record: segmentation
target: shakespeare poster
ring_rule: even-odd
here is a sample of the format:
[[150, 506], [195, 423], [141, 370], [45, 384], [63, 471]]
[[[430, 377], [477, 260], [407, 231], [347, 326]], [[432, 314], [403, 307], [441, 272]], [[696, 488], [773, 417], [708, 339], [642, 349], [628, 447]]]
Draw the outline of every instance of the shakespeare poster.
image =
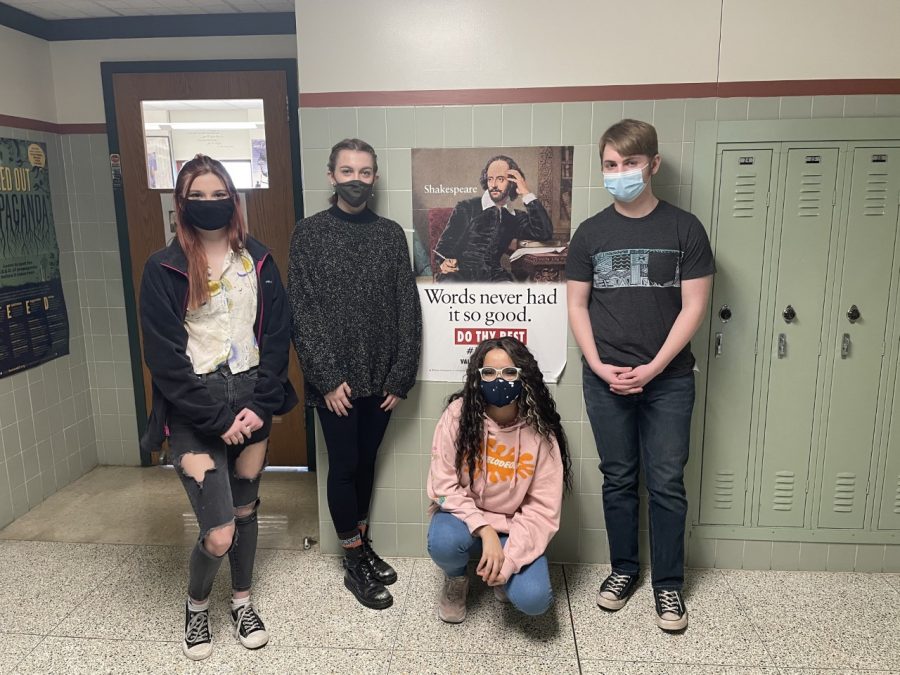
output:
[[423, 314], [423, 348], [420, 380], [462, 382], [471, 352], [482, 339], [513, 336], [525, 343], [534, 354], [547, 382], [556, 382], [565, 365], [567, 323], [565, 285], [565, 265], [571, 227], [573, 147], [542, 146], [510, 148], [412, 149], [412, 189], [414, 262]]
[[52, 213], [45, 144], [20, 140], [0, 138], [0, 377], [32, 367], [69, 353], [69, 330], [60, 274], [59, 253]]

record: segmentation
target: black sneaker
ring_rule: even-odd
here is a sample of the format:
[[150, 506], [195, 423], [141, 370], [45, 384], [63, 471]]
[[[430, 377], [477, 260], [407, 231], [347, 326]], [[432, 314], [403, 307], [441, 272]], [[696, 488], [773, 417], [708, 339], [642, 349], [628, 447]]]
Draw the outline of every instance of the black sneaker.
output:
[[394, 568], [382, 559], [374, 550], [371, 545], [371, 540], [366, 536], [362, 536], [362, 546], [366, 557], [375, 574], [375, 578], [384, 585], [391, 585], [397, 581], [397, 574]]
[[688, 623], [688, 618], [681, 591], [675, 590], [660, 590], [654, 589], [654, 594], [657, 616], [657, 623], [660, 628], [667, 631], [679, 631], [685, 629]]
[[190, 610], [186, 602], [185, 609], [186, 613], [185, 620], [185, 633], [182, 648], [184, 654], [191, 660], [201, 660], [210, 656], [212, 652], [211, 635], [208, 609], [194, 612]]
[[602, 608], [612, 611], [616, 611], [624, 607], [636, 587], [638, 580], [638, 575], [630, 575], [613, 572], [602, 582], [597, 598], [597, 604]]
[[343, 564], [345, 569], [344, 584], [354, 595], [360, 603], [369, 608], [381, 610], [390, 607], [393, 602], [392, 595], [377, 578], [371, 565], [361, 546], [354, 549], [346, 549]]
[[244, 647], [250, 649], [259, 649], [267, 644], [269, 637], [264, 624], [253, 605], [250, 602], [230, 611], [234, 634]]

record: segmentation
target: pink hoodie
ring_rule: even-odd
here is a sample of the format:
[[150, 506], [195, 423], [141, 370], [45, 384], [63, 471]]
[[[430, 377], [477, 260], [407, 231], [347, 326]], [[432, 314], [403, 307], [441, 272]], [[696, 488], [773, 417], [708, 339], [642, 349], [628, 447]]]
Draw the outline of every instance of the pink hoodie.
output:
[[490, 525], [499, 533], [508, 533], [501, 573], [506, 579], [539, 557], [559, 528], [563, 489], [563, 467], [556, 438], [551, 441], [541, 436], [523, 420], [502, 428], [488, 417], [484, 418], [484, 449], [476, 465], [474, 480], [471, 485], [466, 467], [458, 478], [455, 467], [456, 446], [462, 400], [458, 398], [448, 406], [438, 423], [434, 436], [427, 490], [431, 502], [430, 513], [440, 510], [451, 513], [463, 521], [471, 532], [484, 525]]

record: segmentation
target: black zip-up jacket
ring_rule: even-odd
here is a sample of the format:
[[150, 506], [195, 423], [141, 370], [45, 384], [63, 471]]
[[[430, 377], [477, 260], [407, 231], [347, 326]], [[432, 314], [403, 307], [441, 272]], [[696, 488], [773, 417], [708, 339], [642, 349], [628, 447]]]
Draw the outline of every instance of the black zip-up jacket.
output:
[[[173, 408], [193, 420], [195, 428], [202, 433], [219, 436], [233, 424], [236, 415], [224, 401], [213, 398], [195, 373], [186, 351], [188, 336], [184, 323], [188, 298], [187, 259], [176, 237], [168, 247], [153, 254], [146, 263], [142, 278], [140, 298], [140, 317], [143, 334], [144, 357], [152, 377], [152, 409], [147, 428], [140, 441], [141, 449], [147, 452], [159, 448], [165, 437], [169, 409]], [[258, 281], [257, 315], [254, 325], [260, 356], [254, 399], [247, 407], [264, 419], [275, 414], [284, 414], [296, 405], [298, 398], [288, 378], [288, 361], [291, 332], [290, 309], [277, 267], [268, 249], [257, 240], [247, 236], [245, 248], [254, 260]]]
[[442, 258], [457, 259], [459, 272], [438, 275], [438, 280], [466, 282], [481, 281], [513, 281], [512, 276], [501, 266], [501, 258], [513, 239], [547, 240], [553, 236], [553, 223], [538, 198], [525, 205], [525, 211], [517, 209], [512, 214], [506, 206], [484, 209], [481, 197], [459, 202], [453, 211], [436, 247], [436, 251]]

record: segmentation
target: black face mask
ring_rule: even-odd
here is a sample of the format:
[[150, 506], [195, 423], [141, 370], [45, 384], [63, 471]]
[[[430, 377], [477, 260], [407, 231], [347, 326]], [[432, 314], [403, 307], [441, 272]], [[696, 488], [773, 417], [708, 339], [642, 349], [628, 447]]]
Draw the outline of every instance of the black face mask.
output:
[[204, 230], [211, 231], [222, 229], [230, 223], [233, 217], [235, 209], [233, 199], [229, 197], [225, 199], [207, 200], [187, 200], [184, 209], [185, 214], [192, 225]]
[[335, 193], [348, 204], [352, 207], [356, 208], [364, 204], [372, 195], [374, 184], [365, 182], [358, 180], [352, 180], [341, 183], [337, 182], [334, 187]]

